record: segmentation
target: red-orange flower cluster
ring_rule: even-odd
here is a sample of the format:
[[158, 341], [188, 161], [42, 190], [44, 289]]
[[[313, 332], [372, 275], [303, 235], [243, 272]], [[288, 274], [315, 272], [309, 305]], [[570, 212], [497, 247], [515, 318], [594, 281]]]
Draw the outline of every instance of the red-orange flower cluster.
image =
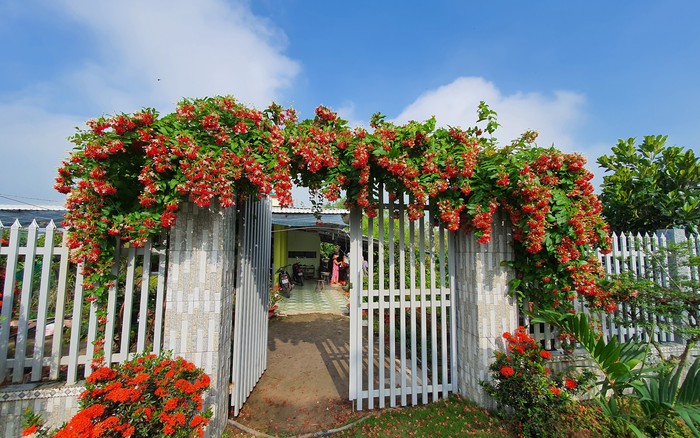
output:
[[511, 367], [507, 366], [503, 366], [500, 370], [501, 375], [505, 377], [512, 377], [515, 373], [514, 369]]
[[140, 436], [165, 436], [182, 437], [201, 436], [210, 416], [209, 410], [203, 412], [203, 392], [209, 387], [210, 378], [193, 364], [181, 358], [172, 359], [167, 356], [150, 355], [136, 357], [115, 369], [104, 367], [96, 369], [86, 380], [86, 389], [80, 398], [81, 409], [55, 436], [62, 437], [132, 436], [137, 429]]

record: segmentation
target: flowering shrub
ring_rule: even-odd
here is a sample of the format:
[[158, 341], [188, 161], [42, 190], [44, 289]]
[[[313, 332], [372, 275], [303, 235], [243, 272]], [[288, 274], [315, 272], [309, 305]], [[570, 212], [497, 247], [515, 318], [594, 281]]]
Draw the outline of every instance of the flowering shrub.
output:
[[557, 419], [557, 414], [563, 412], [564, 406], [571, 401], [571, 396], [587, 389], [594, 376], [588, 371], [577, 373], [568, 371], [562, 374], [553, 374], [544, 362], [551, 358], [551, 353], [542, 349], [523, 327], [519, 327], [514, 334], [507, 332], [502, 335], [507, 343], [507, 352], [495, 352], [496, 360], [488, 366], [492, 373], [492, 380], [488, 382], [481, 382], [487, 393], [491, 395], [499, 405], [511, 408], [518, 425], [518, 432], [525, 436], [553, 436], [553, 424]]
[[[609, 310], [615, 308], [609, 294], [596, 282], [603, 273], [595, 256], [595, 248], [608, 249], [608, 229], [600, 214], [602, 208], [590, 182], [592, 174], [585, 169], [583, 156], [533, 146], [537, 135], [531, 131], [504, 147], [498, 148], [492, 135], [498, 127], [494, 112], [481, 103], [477, 125], [470, 128], [436, 128], [436, 119], [397, 126], [378, 114], [372, 117], [371, 131], [361, 128], [352, 129], [330, 109], [319, 106], [313, 119], [298, 121], [294, 111], [274, 104], [263, 111], [248, 108], [229, 96], [181, 101], [174, 113], [161, 117], [152, 109], [91, 120], [71, 138], [77, 147], [60, 168], [55, 188], [67, 196], [66, 224], [71, 230], [68, 241], [74, 261], [84, 262], [84, 284], [90, 300], [103, 301], [109, 286], [113, 249], [118, 238], [136, 247], [175, 223], [180, 202], [188, 199], [203, 208], [215, 201], [226, 208], [247, 197], [267, 196], [274, 190], [283, 206], [291, 205], [291, 183], [303, 184], [334, 202], [345, 192], [347, 207], [360, 207], [369, 218], [377, 215], [380, 181], [389, 192], [391, 201], [408, 194], [407, 216], [411, 221], [421, 217], [427, 205], [451, 231], [474, 232], [482, 244], [490, 241], [493, 218], [499, 210], [505, 211], [513, 225], [517, 256], [512, 265], [520, 274], [511, 287], [539, 307], [568, 309], [578, 294], [595, 306]], [[100, 366], [101, 344], [96, 345], [96, 366]]]
[[96, 369], [86, 380], [86, 390], [80, 395], [80, 410], [70, 421], [56, 432], [46, 430], [38, 416], [30, 413], [25, 415], [25, 435], [38, 432], [41, 436], [68, 437], [116, 436], [133, 437], [187, 437], [202, 436], [211, 415], [209, 410], [204, 411], [202, 393], [208, 389], [210, 381], [208, 375], [191, 363], [179, 357], [172, 360], [169, 355], [159, 355], [150, 354], [137, 356], [113, 369], [106, 367]]

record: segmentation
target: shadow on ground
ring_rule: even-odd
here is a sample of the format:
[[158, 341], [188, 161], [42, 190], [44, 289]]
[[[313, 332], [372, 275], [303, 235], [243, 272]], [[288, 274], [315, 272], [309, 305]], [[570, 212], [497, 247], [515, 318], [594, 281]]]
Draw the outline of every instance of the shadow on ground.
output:
[[[347, 316], [331, 314], [300, 314], [273, 318], [269, 325], [268, 350], [268, 367], [237, 417], [232, 419], [252, 429], [272, 435], [286, 436], [328, 430], [344, 424], [362, 415], [353, 412], [351, 404], [348, 399], [349, 367], [349, 320]], [[246, 436], [233, 430], [229, 429], [230, 436]]]

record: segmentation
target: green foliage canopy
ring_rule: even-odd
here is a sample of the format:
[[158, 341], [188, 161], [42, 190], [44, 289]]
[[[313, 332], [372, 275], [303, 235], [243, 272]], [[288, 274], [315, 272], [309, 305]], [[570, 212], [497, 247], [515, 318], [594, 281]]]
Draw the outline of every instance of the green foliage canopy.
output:
[[619, 140], [617, 145], [612, 148], [612, 154], [600, 157], [597, 162], [608, 174], [604, 176], [601, 198], [603, 205], [603, 214], [613, 231], [646, 232], [676, 227], [696, 230], [700, 221], [700, 163], [692, 150], [685, 150], [679, 146], [666, 146], [667, 136], [645, 136], [642, 143], [636, 147], [636, 139]]

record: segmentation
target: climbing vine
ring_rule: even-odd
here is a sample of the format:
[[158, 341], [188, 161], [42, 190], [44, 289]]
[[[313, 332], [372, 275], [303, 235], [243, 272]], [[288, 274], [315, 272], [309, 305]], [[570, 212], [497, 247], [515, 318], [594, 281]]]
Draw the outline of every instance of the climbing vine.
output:
[[406, 211], [410, 220], [419, 219], [428, 204], [451, 231], [474, 232], [480, 243], [490, 242], [493, 217], [499, 209], [505, 212], [512, 223], [517, 256], [513, 263], [520, 276], [512, 285], [521, 296], [544, 307], [571, 308], [571, 301], [580, 294], [595, 306], [612, 310], [615, 304], [597, 282], [602, 273], [594, 250], [609, 250], [608, 228], [601, 216], [601, 204], [594, 192], [583, 156], [535, 146], [536, 133], [530, 132], [500, 148], [492, 137], [498, 126], [495, 113], [482, 103], [479, 107], [477, 125], [466, 129], [436, 127], [436, 119], [399, 125], [386, 121], [380, 113], [372, 117], [371, 130], [350, 127], [327, 107], [318, 106], [313, 119], [299, 121], [294, 110], [274, 104], [262, 111], [250, 108], [229, 97], [182, 100], [174, 113], [161, 116], [153, 109], [92, 119], [70, 139], [76, 146], [59, 170], [55, 188], [67, 196], [66, 224], [70, 226], [69, 244], [74, 262], [84, 262], [85, 287], [100, 303], [112, 282], [110, 271], [117, 238], [136, 247], [175, 223], [180, 203], [188, 199], [203, 208], [216, 201], [226, 208], [250, 197], [266, 197], [274, 191], [284, 207], [290, 205], [293, 182], [311, 188], [333, 202], [345, 192], [347, 206], [362, 208], [369, 217], [377, 215], [380, 181], [393, 197], [408, 194], [410, 201]]

